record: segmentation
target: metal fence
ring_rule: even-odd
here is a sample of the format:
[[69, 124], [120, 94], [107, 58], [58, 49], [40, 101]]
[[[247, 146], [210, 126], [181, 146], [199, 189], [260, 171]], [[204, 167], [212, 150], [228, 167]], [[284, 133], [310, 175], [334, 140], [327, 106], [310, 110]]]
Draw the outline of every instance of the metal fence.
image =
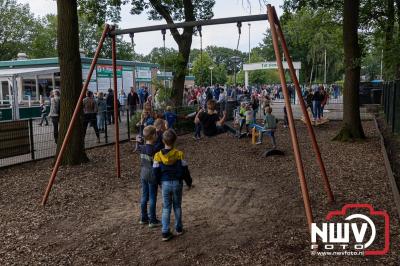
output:
[[[47, 121], [41, 121], [41, 118], [33, 118], [21, 120], [0, 122], [0, 168], [7, 166], [35, 160], [54, 157], [57, 146], [54, 136], [54, 128], [51, 118], [47, 116]], [[85, 138], [85, 147], [86, 149], [109, 144], [114, 142], [115, 133], [114, 124], [107, 124], [107, 118], [102, 126], [104, 130], [99, 131], [100, 141], [98, 141], [93, 125], [90, 122], [87, 128]], [[121, 141], [129, 140], [130, 134], [129, 128], [130, 120], [126, 113], [120, 116], [120, 121], [119, 128]]]
[[[50, 117], [47, 117], [47, 122], [40, 119], [42, 118], [35, 118], [13, 121], [0, 121], [0, 168], [3, 167], [31, 161], [53, 157], [56, 153], [57, 145], [54, 139], [54, 128]], [[89, 122], [85, 136], [85, 149], [111, 144], [115, 142], [115, 126], [112, 122], [112, 117], [104, 113], [104, 122], [100, 123], [99, 128], [100, 141], [98, 141], [93, 125]], [[194, 114], [197, 110], [198, 106], [175, 107], [172, 111], [177, 114], [177, 120], [174, 127], [179, 135], [188, 133], [194, 131]], [[131, 140], [131, 135], [139, 133], [137, 124], [140, 120], [141, 111], [138, 111], [133, 114], [128, 115], [128, 111], [120, 112], [119, 121], [119, 126], [120, 142]], [[154, 117], [163, 118], [165, 109], [154, 110]]]
[[387, 123], [391, 128], [393, 133], [400, 134], [400, 80], [395, 80], [397, 81], [392, 81], [384, 83], [383, 90], [383, 103], [384, 111]]

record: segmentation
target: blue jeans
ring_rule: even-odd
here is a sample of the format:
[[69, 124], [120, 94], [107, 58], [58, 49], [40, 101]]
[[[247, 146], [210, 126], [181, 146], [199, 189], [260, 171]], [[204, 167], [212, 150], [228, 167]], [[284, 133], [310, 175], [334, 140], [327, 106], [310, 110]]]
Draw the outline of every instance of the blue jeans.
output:
[[201, 137], [201, 132], [202, 128], [201, 123], [196, 123], [195, 126], [195, 137]]
[[162, 181], [162, 194], [163, 198], [162, 219], [162, 233], [169, 233], [170, 218], [171, 210], [173, 206], [175, 218], [175, 227], [176, 231], [181, 232], [183, 228], [182, 225], [182, 208], [181, 210], [182, 196], [183, 182], [179, 180], [175, 180], [171, 181]]
[[321, 116], [321, 102], [319, 101], [313, 101], [313, 113], [314, 119], [321, 118], [322, 114]]
[[97, 116], [97, 125], [99, 130], [104, 130], [105, 128], [105, 122], [106, 116], [105, 112], [101, 112], [103, 113], [98, 113]]
[[258, 109], [254, 109], [256, 110], [253, 110], [253, 124], [256, 124], [257, 123], [256, 120]]
[[[152, 183], [148, 181], [141, 178], [142, 193], [141, 198], [141, 221], [148, 221], [151, 223], [153, 223], [157, 221], [156, 216], [156, 211], [157, 193], [158, 187], [157, 183]], [[149, 213], [148, 215], [147, 208], [147, 202], [149, 202]]]
[[265, 134], [266, 135], [270, 136], [273, 147], [274, 149], [276, 146], [276, 141], [274, 133], [275, 133], [275, 130], [269, 130], [265, 132], [260, 132], [258, 141], [262, 143], [263, 142], [263, 138]]

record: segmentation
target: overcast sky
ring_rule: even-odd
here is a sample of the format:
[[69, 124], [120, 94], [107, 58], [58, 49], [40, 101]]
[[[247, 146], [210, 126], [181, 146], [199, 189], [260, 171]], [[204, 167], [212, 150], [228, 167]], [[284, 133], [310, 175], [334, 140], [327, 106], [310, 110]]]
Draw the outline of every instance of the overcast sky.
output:
[[[203, 48], [209, 45], [215, 45], [235, 49], [237, 44], [238, 32], [235, 24], [222, 25], [203, 27]], [[213, 10], [215, 18], [261, 14], [265, 13], [265, 8], [260, 10], [259, 0], [251, 0], [252, 6], [251, 13], [247, 4], [241, 5], [243, 0], [217, 0]], [[135, 44], [136, 42], [135, 52], [143, 54], [148, 54], [153, 47], [162, 47], [162, 36], [160, 32], [150, 32], [148, 33], [135, 34]], [[123, 28], [128, 28], [160, 24], [164, 23], [164, 21], [149, 21], [146, 14], [136, 15], [131, 15], [129, 5], [122, 8], [122, 19], [119, 25]], [[38, 16], [43, 16], [49, 13], [57, 14], [56, 0], [16, 0], [21, 3], [29, 4], [32, 12]], [[268, 21], [261, 21], [257, 22], [252, 22], [250, 27], [251, 31], [250, 37], [251, 47], [257, 46], [262, 40], [267, 27]], [[249, 28], [246, 22], [242, 27], [242, 34], [240, 42], [239, 49], [248, 53]], [[282, 11], [280, 7], [283, 3], [283, 0], [269, 0], [268, 2], [275, 6], [280, 17]], [[177, 47], [171, 35], [167, 33], [166, 42], [166, 47]], [[199, 37], [194, 36], [192, 48], [200, 48], [200, 44]], [[125, 40], [129, 40], [127, 35]], [[248, 3], [245, 0], [243, 2]]]

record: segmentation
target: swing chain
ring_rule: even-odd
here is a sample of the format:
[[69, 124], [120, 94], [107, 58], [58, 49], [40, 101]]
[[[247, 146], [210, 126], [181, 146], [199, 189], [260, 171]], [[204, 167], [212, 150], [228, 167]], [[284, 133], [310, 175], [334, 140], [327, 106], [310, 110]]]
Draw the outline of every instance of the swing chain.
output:
[[165, 42], [166, 29], [162, 29], [161, 32], [163, 36], [163, 41]]
[[133, 59], [135, 59], [135, 44], [134, 37], [134, 33], [130, 33], [129, 35], [131, 40], [132, 50], [133, 55]]
[[166, 39], [165, 37], [166, 33], [166, 29], [162, 29], [161, 31], [163, 38], [163, 68], [164, 87], [166, 87], [166, 45], [165, 43]]
[[202, 27], [203, 26], [199, 25], [197, 27], [198, 34], [199, 32], [200, 42], [200, 63], [201, 67], [200, 84], [204, 85], [203, 84], [203, 75], [204, 71], [203, 66], [203, 56], [202, 39]]
[[240, 41], [241, 33], [242, 22], [238, 21], [240, 22], [237, 22], [238, 34], [238, 40], [236, 50], [238, 50], [239, 45]]

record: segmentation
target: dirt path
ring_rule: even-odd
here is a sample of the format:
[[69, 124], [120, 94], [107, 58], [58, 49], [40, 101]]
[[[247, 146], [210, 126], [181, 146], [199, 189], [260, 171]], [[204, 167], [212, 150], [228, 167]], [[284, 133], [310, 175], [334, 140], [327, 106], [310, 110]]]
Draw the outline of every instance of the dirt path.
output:
[[[326, 198], [322, 188], [318, 169], [307, 139], [305, 127], [299, 123], [298, 129], [308, 182], [311, 193], [311, 201], [316, 221], [322, 221], [329, 211], [340, 209], [344, 203], [372, 203], [376, 209], [386, 209], [391, 216], [391, 250], [388, 255], [380, 257], [325, 257], [311, 256], [309, 250], [310, 238], [307, 228], [302, 199], [287, 130], [280, 127], [277, 137], [278, 144], [287, 154], [282, 157], [263, 158], [258, 155], [269, 146], [268, 140], [261, 146], [250, 145], [250, 140], [237, 140], [225, 135], [194, 142], [189, 135], [180, 138], [178, 146], [185, 151], [196, 187], [189, 191], [185, 190], [183, 200], [183, 220], [186, 233], [166, 243], [161, 242], [160, 229], [151, 229], [138, 224], [139, 200], [138, 156], [132, 154], [130, 144], [123, 144], [122, 179], [114, 178], [113, 147], [105, 147], [89, 151], [91, 162], [83, 166], [62, 168], [52, 192], [47, 206], [43, 209], [39, 204], [51, 170], [49, 160], [0, 170], [0, 213], [2, 220], [0, 227], [0, 264], [71, 264], [146, 265], [150, 264], [173, 265], [231, 265], [235, 264], [256, 265], [289, 263], [293, 264], [340, 264], [383, 263], [395, 265], [400, 259], [398, 218], [396, 214], [389, 185], [386, 179], [384, 166], [377, 135], [372, 122], [366, 122], [364, 126], [369, 139], [362, 143], [343, 144], [329, 141], [339, 129], [339, 123], [332, 122], [327, 126], [316, 130], [337, 202], [334, 206], [326, 205]], [[157, 214], [161, 218], [161, 197], [158, 196]]]

